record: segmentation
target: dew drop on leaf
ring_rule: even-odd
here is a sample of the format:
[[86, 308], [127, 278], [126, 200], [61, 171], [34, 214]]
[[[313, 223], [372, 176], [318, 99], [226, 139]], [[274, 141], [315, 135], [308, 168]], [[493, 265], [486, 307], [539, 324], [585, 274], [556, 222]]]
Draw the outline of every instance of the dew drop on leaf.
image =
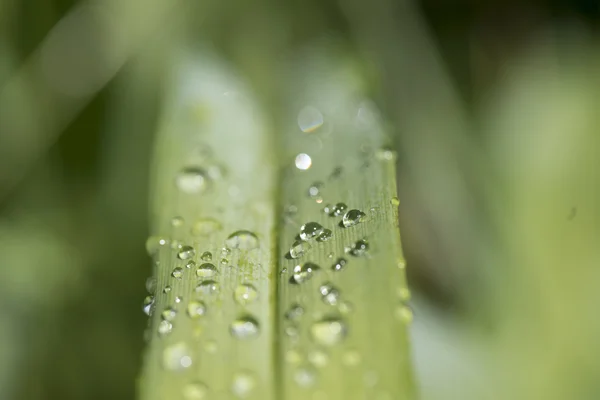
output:
[[258, 291], [253, 285], [249, 284], [239, 284], [234, 291], [234, 298], [237, 303], [241, 305], [246, 305], [251, 303], [257, 300], [258, 296]]
[[165, 336], [171, 333], [173, 328], [173, 327], [172, 323], [166, 320], [164, 320], [159, 323], [158, 328], [158, 334], [161, 336]]
[[191, 231], [192, 235], [197, 236], [205, 236], [203, 237], [209, 236], [218, 231], [222, 229], [220, 222], [213, 218], [202, 218], [195, 221]]
[[330, 305], [334, 305], [338, 304], [340, 297], [340, 293], [338, 289], [333, 286], [330, 282], [326, 282], [319, 287], [319, 291], [321, 295], [322, 301], [326, 304]]
[[346, 248], [346, 252], [351, 255], [355, 257], [358, 257], [363, 256], [368, 252], [369, 248], [369, 244], [367, 240], [365, 239], [361, 239], [357, 241], [350, 247]]
[[172, 307], [166, 307], [161, 314], [161, 318], [166, 321], [173, 321], [177, 315], [177, 311]]
[[219, 285], [216, 281], [212, 280], [205, 280], [197, 285], [195, 289], [196, 292], [202, 294], [210, 296], [218, 293], [220, 289]]
[[207, 262], [212, 260], [212, 253], [208, 251], [207, 251], [203, 253], [202, 254], [200, 258], [202, 261], [206, 261]]
[[238, 249], [243, 250], [252, 250], [259, 247], [259, 240], [255, 233], [245, 230], [240, 230], [231, 234], [226, 240], [226, 245], [230, 248]]
[[314, 386], [316, 382], [317, 378], [317, 373], [313, 368], [309, 367], [301, 367], [296, 370], [294, 374], [294, 380], [298, 386], [304, 388], [308, 388]]
[[330, 240], [333, 236], [333, 235], [332, 231], [328, 229], [324, 229], [323, 232], [316, 237], [316, 241], [320, 242], [324, 242]]
[[193, 258], [195, 255], [195, 251], [193, 247], [189, 246], [182, 246], [179, 250], [177, 254], [177, 257], [182, 260], [187, 260]]
[[196, 269], [196, 273], [197, 277], [202, 278], [207, 278], [215, 276], [218, 272], [216, 267], [211, 263], [203, 263]]
[[178, 343], [168, 346], [163, 350], [163, 367], [170, 371], [180, 371], [189, 368], [192, 364], [192, 354], [191, 350], [188, 345], [184, 342], [178, 342]]
[[312, 324], [310, 330], [311, 336], [317, 344], [325, 346], [333, 346], [343, 341], [347, 334], [347, 328], [345, 323], [341, 318], [330, 316], [331, 317], [326, 317]]
[[151, 295], [146, 297], [145, 298], [143, 302], [143, 310], [146, 315], [151, 316], [155, 299], [154, 296]]
[[256, 386], [256, 380], [253, 374], [247, 371], [241, 371], [234, 374], [231, 388], [232, 393], [238, 398], [247, 398], [252, 393]]
[[205, 315], [206, 313], [206, 306], [204, 302], [196, 300], [193, 300], [188, 303], [187, 308], [187, 313], [190, 318], [195, 319], [199, 318]]
[[146, 244], [146, 250], [149, 256], [153, 256], [157, 254], [160, 249], [168, 244], [168, 240], [166, 238], [158, 236], [151, 236], [147, 239]]
[[314, 273], [320, 270], [320, 266], [310, 262], [308, 262], [302, 265], [298, 265], [294, 267], [293, 274], [290, 280], [290, 283], [301, 284], [311, 279]]
[[300, 229], [300, 237], [303, 241], [307, 241], [312, 239], [318, 236], [323, 232], [324, 228], [319, 223], [315, 222], [309, 222], [302, 225]]
[[295, 259], [299, 258], [305, 254], [305, 252], [311, 249], [311, 245], [309, 243], [298, 240], [296, 240], [292, 245], [290, 248], [289, 252], [291, 259]]
[[205, 170], [198, 167], [185, 167], [177, 175], [175, 181], [177, 188], [181, 191], [188, 194], [195, 194], [205, 192], [209, 185], [209, 180]]
[[181, 267], [178, 267], [174, 268], [171, 274], [173, 278], [180, 279], [183, 277], [183, 270]]
[[260, 329], [258, 321], [254, 318], [250, 316], [246, 315], [238, 318], [233, 321], [230, 326], [230, 332], [232, 336], [236, 338], [241, 340], [250, 339], [257, 337], [260, 333]]
[[338, 272], [343, 270], [346, 266], [347, 264], [347, 260], [343, 258], [338, 258], [336, 262], [332, 265], [331, 269], [334, 271]]
[[345, 213], [342, 220], [342, 225], [347, 228], [356, 225], [362, 221], [366, 215], [365, 213], [361, 211], [356, 209], [352, 209]]

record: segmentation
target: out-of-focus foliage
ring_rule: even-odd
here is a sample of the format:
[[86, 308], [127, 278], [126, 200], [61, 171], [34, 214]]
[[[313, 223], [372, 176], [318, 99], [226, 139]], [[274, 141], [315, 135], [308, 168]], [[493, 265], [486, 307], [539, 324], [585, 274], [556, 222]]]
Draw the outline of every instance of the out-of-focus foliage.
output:
[[[0, 399], [47, 399], [132, 398], [140, 365], [145, 317], [139, 309], [150, 264], [142, 248], [147, 234], [149, 164], [165, 61], [161, 48], [169, 45], [170, 32], [183, 26], [212, 41], [215, 48], [248, 78], [272, 119], [282, 118], [278, 97], [287, 87], [275, 72], [304, 45], [330, 35], [355, 56], [395, 136], [399, 162], [400, 221], [415, 301], [414, 358], [423, 399], [596, 399], [600, 397], [597, 305], [600, 257], [596, 246], [600, 232], [600, 139], [597, 112], [599, 51], [594, 21], [599, 12], [593, 2], [578, 2], [579, 8], [487, 2], [485, 6], [449, 7], [429, 0], [418, 7], [381, 0], [373, 2], [205, 2], [200, 5], [174, 2], [164, 13], [160, 3], [113, 1], [109, 13], [100, 7], [100, 20], [78, 19], [77, 9], [98, 10], [98, 2], [0, 0], [0, 306]], [[54, 48], [48, 47], [70, 20], [75, 25]]]

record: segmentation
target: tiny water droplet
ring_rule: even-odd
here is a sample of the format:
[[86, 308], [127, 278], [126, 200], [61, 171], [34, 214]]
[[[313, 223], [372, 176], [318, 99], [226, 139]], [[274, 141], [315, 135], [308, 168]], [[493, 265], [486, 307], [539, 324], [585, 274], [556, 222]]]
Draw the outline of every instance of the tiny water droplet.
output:
[[333, 207], [334, 206], [330, 204], [326, 204], [323, 209], [322, 211], [327, 215], [329, 215], [331, 212]]
[[202, 278], [207, 278], [215, 276], [218, 272], [216, 267], [211, 263], [203, 263], [196, 269], [196, 273], [197, 277]]
[[320, 242], [324, 242], [330, 240], [333, 236], [333, 235], [332, 231], [328, 229], [324, 229], [322, 233], [318, 236], [316, 237], [316, 241]]
[[307, 241], [312, 239], [318, 236], [323, 232], [324, 228], [319, 223], [315, 222], [309, 222], [302, 225], [300, 229], [300, 237], [303, 241]]
[[306, 170], [310, 168], [312, 164], [312, 160], [310, 156], [305, 153], [301, 153], [296, 156], [295, 160], [295, 164], [298, 169], [302, 170]]
[[340, 202], [331, 207], [331, 209], [329, 213], [330, 216], [339, 216], [343, 214], [348, 208], [348, 206], [344, 203]]
[[183, 277], [183, 270], [181, 267], [178, 267], [174, 268], [171, 274], [173, 278], [180, 279]]
[[397, 290], [397, 294], [401, 301], [406, 302], [411, 299], [411, 294], [410, 290], [406, 287], [399, 287]]
[[255, 233], [247, 230], [240, 230], [231, 234], [226, 240], [226, 245], [231, 248], [243, 250], [251, 250], [255, 249], [259, 247], [259, 240]]
[[146, 279], [145, 286], [146, 289], [149, 294], [154, 294], [156, 291], [157, 281], [155, 277], [153, 276], [151, 276]]
[[171, 219], [171, 225], [174, 227], [179, 227], [183, 225], [184, 223], [184, 219], [180, 216], [176, 216]]
[[178, 304], [182, 302], [183, 298], [182, 296], [176, 296], [174, 299], [175, 303]]
[[172, 321], [176, 318], [177, 314], [177, 311], [172, 307], [167, 307], [161, 314], [161, 318], [166, 321]]
[[220, 222], [213, 218], [201, 218], [196, 221], [193, 226], [191, 232], [195, 236], [209, 236], [214, 233], [222, 229]]
[[323, 125], [324, 119], [322, 113], [316, 108], [312, 106], [306, 106], [299, 112], [297, 120], [299, 128], [306, 133], [310, 133], [314, 132]]
[[396, 157], [395, 153], [392, 149], [383, 148], [377, 150], [375, 155], [377, 159], [384, 161], [394, 161]]
[[334, 256], [334, 252], [331, 252], [326, 256], [330, 259], [332, 259]]
[[255, 388], [256, 384], [256, 380], [253, 374], [247, 371], [243, 371], [235, 374], [233, 378], [231, 389], [233, 394], [239, 398], [245, 398], [249, 396]]
[[189, 194], [193, 194], [200, 193], [204, 191], [208, 188], [209, 184], [209, 180], [205, 170], [201, 168], [197, 167], [186, 167], [181, 170], [177, 175], [175, 181], [177, 187], [183, 192]]
[[328, 354], [323, 351], [319, 350], [314, 350], [308, 354], [308, 361], [313, 365], [316, 367], [321, 368], [325, 367], [328, 364], [329, 358]]
[[158, 334], [161, 336], [165, 336], [172, 332], [173, 327], [172, 323], [166, 320], [164, 320], [159, 323], [158, 328]]
[[178, 250], [182, 248], [183, 246], [183, 244], [178, 240], [173, 240], [171, 243], [171, 249], [176, 250]]
[[331, 317], [326, 317], [312, 324], [310, 328], [310, 332], [313, 339], [317, 344], [328, 346], [332, 346], [341, 342], [347, 336], [347, 327], [344, 321], [337, 317], [329, 316]]
[[231, 249], [227, 247], [223, 247], [221, 251], [221, 255], [224, 256], [231, 254]]
[[196, 300], [193, 300], [188, 303], [187, 308], [187, 313], [190, 318], [195, 319], [205, 315], [206, 313], [206, 306], [204, 302]]
[[202, 253], [201, 257], [200, 257], [202, 261], [206, 261], [207, 262], [212, 260], [212, 253], [208, 251], [204, 251], [206, 252]]
[[230, 261], [226, 258], [222, 258], [220, 261], [220, 263], [223, 265], [225, 265]]
[[205, 280], [197, 285], [195, 289], [196, 292], [199, 293], [206, 295], [214, 295], [218, 293], [220, 289], [219, 285], [216, 281], [212, 280]]
[[163, 367], [168, 370], [173, 371], [180, 371], [190, 367], [192, 364], [192, 354], [191, 350], [185, 342], [179, 342], [165, 348], [163, 352]]
[[234, 294], [234, 299], [238, 304], [243, 305], [249, 304], [257, 300], [258, 296], [258, 291], [253, 285], [249, 284], [241, 284], [236, 287]]
[[356, 209], [352, 209], [345, 213], [343, 217], [342, 222], [343, 226], [347, 228], [355, 225], [361, 222], [366, 216], [366, 214], [361, 211]]
[[310, 250], [312, 246], [308, 243], [296, 239], [290, 248], [289, 252], [290, 256], [292, 259], [296, 259], [302, 257], [305, 253], [306, 251]]
[[299, 387], [306, 388], [311, 387], [315, 385], [317, 378], [317, 374], [315, 370], [311, 367], [305, 366], [307, 367], [302, 367], [298, 369], [294, 374], [294, 380]]
[[197, 382], [191, 382], [184, 385], [182, 391], [182, 395], [184, 400], [204, 400], [208, 398], [208, 387], [204, 383], [196, 381]]
[[333, 286], [330, 282], [326, 282], [319, 287], [319, 292], [321, 293], [322, 301], [326, 304], [330, 305], [334, 305], [338, 304], [340, 297], [340, 293], [338, 289]]
[[302, 266], [298, 265], [294, 267], [293, 274], [290, 280], [290, 283], [299, 284], [303, 283], [311, 279], [314, 273], [320, 270], [320, 266], [310, 262], [303, 264]]
[[168, 285], [163, 288], [163, 293], [166, 294], [172, 291], [171, 287]]
[[315, 182], [309, 187], [308, 192], [309, 197], [317, 197], [320, 193], [321, 187], [323, 186], [323, 182]]
[[186, 268], [188, 269], [192, 269], [196, 267], [196, 262], [193, 260], [188, 260], [185, 265]]
[[162, 247], [167, 245], [168, 244], [168, 240], [166, 238], [158, 236], [151, 236], [147, 239], [146, 244], [146, 250], [149, 256], [153, 256], [157, 254], [157, 253]]
[[406, 324], [411, 324], [414, 318], [414, 314], [412, 310], [408, 305], [404, 304], [402, 304], [396, 308], [395, 313], [396, 317], [402, 322]]
[[303, 307], [299, 304], [297, 303], [293, 303], [285, 314], [285, 318], [293, 321], [297, 320], [303, 315], [305, 311]]
[[336, 262], [332, 265], [331, 269], [338, 272], [343, 270], [346, 266], [347, 264], [347, 260], [343, 258], [338, 258]]
[[400, 201], [398, 197], [394, 196], [395, 197], [392, 197], [391, 201], [390, 201], [393, 206], [398, 207], [400, 205]]
[[369, 248], [369, 244], [367, 240], [366, 239], [362, 239], [357, 241], [356, 241], [352, 247], [350, 247], [346, 248], [346, 252], [351, 255], [355, 257], [358, 257], [363, 256], [368, 252]]
[[143, 310], [146, 315], [151, 316], [155, 299], [153, 295], [152, 295], [145, 297], [145, 298], [143, 302]]
[[194, 257], [195, 255], [195, 251], [193, 247], [189, 246], [182, 246], [177, 254], [177, 257], [182, 260], [187, 260]]
[[260, 334], [260, 329], [258, 321], [254, 318], [250, 316], [246, 315], [238, 318], [231, 323], [230, 327], [230, 331], [231, 335], [238, 339], [251, 339], [256, 337]]

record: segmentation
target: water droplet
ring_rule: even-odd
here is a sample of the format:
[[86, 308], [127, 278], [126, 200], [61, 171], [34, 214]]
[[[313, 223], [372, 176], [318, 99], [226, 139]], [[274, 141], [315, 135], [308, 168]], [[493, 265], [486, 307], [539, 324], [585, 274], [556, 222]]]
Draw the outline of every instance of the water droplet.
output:
[[290, 325], [286, 327], [285, 326], [284, 333], [289, 337], [293, 339], [291, 340], [295, 340], [298, 338], [299, 334], [299, 330], [297, 326], [295, 325]]
[[230, 328], [230, 332], [233, 337], [240, 339], [250, 339], [254, 338], [258, 336], [260, 332], [259, 324], [257, 320], [250, 316], [243, 316], [231, 322]]
[[331, 213], [333, 206], [330, 204], [328, 204], [324, 206], [323, 211], [325, 214], [329, 215]]
[[341, 215], [347, 210], [348, 206], [344, 203], [340, 202], [331, 207], [331, 209], [329, 213], [330, 216], [339, 216]]
[[302, 225], [300, 229], [300, 237], [303, 241], [307, 241], [312, 239], [318, 236], [322, 233], [324, 229], [319, 223], [313, 222], [309, 222]]
[[311, 387], [315, 385], [317, 377], [316, 371], [311, 367], [303, 367], [296, 370], [294, 374], [294, 380], [299, 387], [306, 388]]
[[154, 296], [151, 295], [146, 297], [145, 298], [143, 302], [143, 310], [146, 315], [151, 316], [155, 299]]
[[310, 332], [313, 339], [318, 344], [326, 346], [332, 346], [341, 342], [347, 336], [347, 327], [344, 321], [337, 317], [329, 316], [331, 317], [326, 317], [312, 324], [310, 328]]
[[241, 284], [236, 287], [234, 293], [234, 297], [235, 301], [241, 305], [249, 304], [257, 300], [258, 296], [258, 292], [256, 288], [249, 284]]
[[207, 278], [215, 276], [218, 272], [216, 267], [211, 263], [203, 263], [196, 269], [196, 273], [197, 277], [202, 278]]
[[177, 257], [182, 260], [187, 260], [194, 257], [195, 255], [195, 251], [193, 247], [189, 246], [182, 246], [177, 254]]
[[294, 267], [293, 275], [290, 280], [290, 283], [299, 284], [303, 283], [311, 279], [314, 273], [320, 270], [319, 266], [313, 263], [308, 262], [301, 266], [298, 265]]
[[326, 256], [330, 259], [332, 259], [334, 256], [334, 252], [331, 252]]
[[152, 257], [152, 256], [156, 255], [160, 248], [167, 245], [168, 244], [168, 240], [166, 238], [157, 236], [151, 236], [147, 239], [146, 244], [146, 248], [148, 255]]
[[332, 265], [331, 269], [334, 271], [338, 271], [338, 272], [342, 270], [346, 267], [347, 263], [347, 260], [343, 258], [338, 258], [336, 262]]
[[177, 311], [172, 307], [167, 307], [161, 314], [161, 318], [166, 321], [172, 321], [176, 318], [177, 314]]
[[354, 307], [349, 301], [341, 301], [338, 306], [338, 309], [340, 313], [346, 315], [353, 311]]
[[223, 247], [221, 251], [221, 255], [223, 256], [227, 256], [227, 255], [231, 254], [231, 249], [227, 247]]
[[314, 350], [308, 354], [308, 360], [311, 364], [315, 366], [315, 367], [322, 368], [326, 366], [329, 360], [329, 358], [328, 354], [323, 351], [319, 350]]
[[285, 314], [285, 318], [289, 320], [297, 320], [303, 315], [305, 311], [302, 306], [294, 302]]
[[174, 299], [175, 303], [178, 304], [182, 302], [183, 298], [182, 296], [176, 296]]
[[349, 367], [353, 367], [358, 366], [361, 362], [362, 357], [358, 351], [353, 349], [350, 349], [343, 354], [342, 360], [343, 364]]
[[297, 365], [301, 363], [302, 361], [302, 354], [298, 351], [293, 349], [286, 351], [285, 358], [286, 362], [293, 365]]
[[287, 216], [291, 216], [295, 215], [298, 211], [298, 210], [297, 206], [293, 205], [289, 205], [285, 207], [284, 212]]
[[358, 257], [363, 256], [368, 252], [369, 248], [369, 244], [367, 240], [366, 239], [362, 239], [357, 241], [356, 241], [352, 247], [350, 247], [346, 248], [346, 252], [351, 255], [355, 257]]
[[226, 240], [226, 244], [228, 247], [243, 250], [251, 250], [255, 249], [259, 247], [259, 240], [257, 236], [252, 232], [245, 230], [240, 230], [231, 234]]
[[171, 249], [176, 250], [178, 250], [182, 248], [183, 246], [183, 244], [178, 240], [173, 240], [171, 243]]
[[315, 182], [309, 187], [308, 192], [309, 197], [317, 197], [320, 193], [321, 187], [323, 186], [323, 182]]
[[398, 297], [399, 297], [401, 301], [406, 302], [411, 299], [411, 294], [410, 290], [406, 287], [399, 287], [397, 290]]
[[324, 229], [322, 233], [318, 236], [316, 237], [316, 241], [320, 242], [324, 242], [330, 240], [333, 236], [333, 235], [332, 231], [328, 229]]
[[215, 219], [211, 218], [201, 218], [196, 221], [193, 226], [191, 233], [195, 236], [209, 236], [214, 233], [222, 229], [220, 222]]
[[185, 385], [182, 390], [182, 395], [185, 400], [203, 400], [208, 398], [208, 387], [204, 383], [200, 382], [192, 382]]
[[395, 313], [396, 317], [401, 321], [406, 324], [409, 324], [413, 322], [414, 316], [412, 309], [407, 305], [406, 304], [402, 304], [396, 308]]
[[256, 385], [256, 380], [254, 377], [254, 375], [246, 371], [242, 371], [244, 372], [239, 372], [234, 375], [232, 384], [231, 389], [233, 394], [239, 398], [245, 398], [251, 394], [254, 389]]
[[205, 315], [206, 313], [206, 306], [204, 302], [196, 300], [195, 300], [188, 302], [187, 309], [187, 313], [190, 318], [195, 319]]
[[310, 156], [309, 155], [304, 153], [301, 153], [296, 156], [295, 160], [295, 164], [298, 169], [302, 170], [306, 170], [310, 168], [312, 164], [312, 160]]
[[356, 209], [352, 209], [345, 213], [343, 217], [342, 222], [343, 226], [347, 228], [355, 225], [361, 222], [366, 216], [366, 214], [361, 211]]
[[179, 227], [183, 225], [184, 223], [184, 219], [180, 216], [176, 216], [171, 219], [171, 225], [174, 227]]
[[212, 253], [208, 251], [202, 253], [201, 257], [200, 257], [202, 261], [206, 261], [207, 262], [212, 260]]
[[185, 265], [185, 266], [187, 269], [191, 269], [196, 267], [196, 262], [193, 260], [188, 260]]
[[146, 289], [149, 294], [154, 294], [156, 291], [157, 281], [155, 277], [153, 276], [151, 276], [147, 278], [145, 284]]
[[299, 112], [297, 120], [298, 121], [298, 125], [302, 131], [306, 133], [310, 133], [315, 131], [323, 125], [324, 121], [322, 113], [319, 110], [312, 106], [306, 106]]
[[201, 168], [197, 167], [186, 167], [179, 172], [176, 177], [176, 185], [181, 191], [185, 193], [192, 194], [200, 193], [204, 191], [208, 188], [209, 184], [209, 180], [205, 170]]
[[161, 336], [165, 336], [172, 332], [173, 327], [172, 323], [166, 320], [164, 320], [159, 323], [158, 328], [158, 334]]
[[304, 255], [306, 251], [310, 250], [312, 246], [308, 243], [296, 239], [290, 248], [289, 252], [291, 259], [295, 259], [299, 258]]
[[179, 279], [181, 279], [183, 276], [183, 270], [181, 267], [177, 267], [175, 268], [174, 268], [171, 274], [174, 278]]
[[216, 281], [212, 280], [205, 280], [197, 285], [195, 289], [196, 292], [202, 294], [211, 296], [216, 294], [220, 291], [219, 285]]
[[190, 349], [186, 343], [182, 342], [178, 342], [165, 348], [163, 352], [163, 367], [168, 370], [173, 371], [180, 371], [190, 367], [192, 364], [192, 353]]
[[167, 293], [171, 292], [172, 289], [171, 288], [169, 285], [165, 286], [163, 289], [163, 293], [167, 294]]
[[220, 261], [220, 263], [223, 265], [225, 265], [230, 261], [226, 258], [222, 258]]
[[326, 282], [319, 287], [319, 291], [322, 297], [322, 301], [326, 304], [331, 305], [336, 305], [339, 301], [340, 297], [340, 293], [338, 289], [333, 286], [330, 282]]
[[400, 201], [398, 197], [394, 196], [395, 197], [392, 197], [391, 201], [390, 201], [393, 206], [398, 207], [400, 205]]
[[376, 154], [375, 155], [377, 159], [384, 161], [394, 161], [396, 157], [394, 151], [390, 149], [384, 148], [377, 150]]

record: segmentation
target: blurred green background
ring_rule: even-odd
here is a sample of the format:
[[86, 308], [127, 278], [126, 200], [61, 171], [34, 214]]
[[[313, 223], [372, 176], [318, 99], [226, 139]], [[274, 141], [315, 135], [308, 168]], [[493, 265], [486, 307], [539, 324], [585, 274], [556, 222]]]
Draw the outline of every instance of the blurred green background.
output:
[[168, 49], [183, 30], [207, 43], [249, 80], [274, 121], [278, 120], [278, 98], [285, 92], [285, 83], [273, 77], [297, 51], [327, 38], [358, 61], [371, 94], [389, 121], [399, 155], [400, 223], [416, 315], [413, 333], [415, 367], [423, 399], [600, 399], [600, 322], [597, 309], [600, 298], [600, 212], [600, 139], [599, 126], [600, 53], [598, 27], [600, 8], [598, 1], [459, 1], [427, 0], [415, 2], [381, 0], [220, 2], [0, 0], [0, 399], [133, 399], [140, 364], [146, 318], [140, 309], [151, 265], [143, 249], [148, 230], [148, 191], [153, 137], [162, 101], [163, 77], [169, 66]]

